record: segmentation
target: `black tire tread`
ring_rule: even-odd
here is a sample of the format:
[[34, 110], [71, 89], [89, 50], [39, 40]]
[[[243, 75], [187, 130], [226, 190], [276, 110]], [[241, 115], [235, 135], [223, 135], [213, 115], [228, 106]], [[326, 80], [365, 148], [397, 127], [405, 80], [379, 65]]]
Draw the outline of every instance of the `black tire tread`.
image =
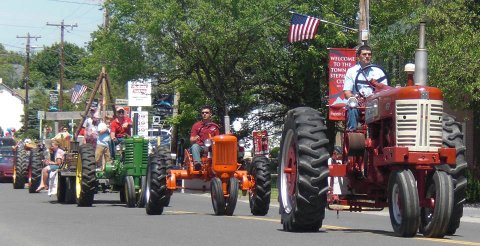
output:
[[96, 191], [97, 182], [96, 179], [96, 173], [95, 152], [93, 146], [89, 144], [84, 144], [79, 147], [79, 158], [81, 158], [82, 167], [82, 171], [81, 173], [82, 177], [81, 182], [81, 190], [79, 195], [77, 198], [77, 205], [80, 207], [88, 207], [92, 206], [94, 199], [94, 195]]
[[16, 154], [15, 159], [16, 157], [15, 166], [15, 176], [13, 184], [13, 188], [16, 189], [24, 189], [27, 182], [28, 170], [28, 163], [29, 159], [27, 153], [28, 152], [24, 149], [24, 145], [18, 145], [16, 149]]
[[[295, 132], [294, 137], [297, 142], [298, 146], [297, 152], [298, 158], [297, 168], [298, 172], [296, 205], [291, 213], [286, 214], [281, 205], [280, 210], [282, 216], [282, 222], [285, 230], [290, 231], [317, 231], [322, 225], [323, 220], [325, 216], [325, 210], [327, 199], [328, 182], [327, 180], [329, 173], [327, 161], [329, 157], [327, 146], [329, 142], [326, 133], [327, 128], [324, 124], [324, 119], [318, 111], [308, 107], [301, 107], [290, 110], [287, 114], [286, 123], [284, 127], [284, 134], [286, 134], [286, 128], [290, 127]], [[281, 147], [284, 145], [283, 135]]]
[[255, 181], [255, 185], [254, 189], [250, 195], [250, 200], [249, 198], [251, 213], [256, 216], [263, 216], [267, 214], [269, 210], [270, 201], [271, 195], [271, 180], [270, 163], [269, 159], [263, 156], [257, 156], [253, 158], [252, 163], [251, 175], [253, 176]]
[[466, 201], [466, 192], [467, 180], [465, 177], [465, 172], [467, 168], [467, 164], [465, 156], [465, 151], [466, 149], [464, 141], [464, 134], [460, 123], [456, 121], [451, 115], [444, 113], [443, 116], [443, 146], [446, 147], [456, 148], [456, 167], [451, 169], [449, 172], [452, 176], [452, 180], [454, 185], [454, 204], [452, 214], [447, 231], [447, 235], [454, 235], [460, 225], [460, 221], [463, 216], [463, 207]]

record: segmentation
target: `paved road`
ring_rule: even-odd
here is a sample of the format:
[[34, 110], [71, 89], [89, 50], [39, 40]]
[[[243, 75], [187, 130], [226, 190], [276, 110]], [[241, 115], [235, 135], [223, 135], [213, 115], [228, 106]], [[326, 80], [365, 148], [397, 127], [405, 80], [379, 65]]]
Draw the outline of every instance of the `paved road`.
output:
[[13, 190], [10, 184], [2, 183], [0, 187], [0, 246], [7, 245], [21, 246], [26, 245], [44, 246], [65, 245], [114, 245], [118, 246], [129, 245], [226, 245], [230, 246], [261, 245], [269, 246], [294, 245], [374, 245], [388, 246], [421, 245], [480, 245], [480, 237], [478, 228], [480, 220], [478, 209], [465, 209], [466, 215], [457, 235], [441, 239], [427, 239], [420, 236], [413, 238], [400, 238], [393, 236], [388, 213], [352, 213], [346, 212], [340, 213], [338, 219], [334, 212], [328, 211], [322, 229], [317, 233], [288, 233], [283, 231], [279, 222], [278, 207], [274, 201], [268, 215], [263, 217], [255, 217], [250, 214], [248, 203], [244, 196], [240, 199], [234, 216], [214, 216], [208, 194], [188, 194], [174, 193], [171, 202], [171, 207], [166, 208], [164, 214], [159, 216], [147, 216], [144, 209], [136, 208], [127, 208], [119, 202], [119, 193], [97, 194], [93, 208], [80, 208], [75, 205], [64, 205], [56, 203], [54, 197], [48, 197], [46, 193], [28, 194], [27, 190]]

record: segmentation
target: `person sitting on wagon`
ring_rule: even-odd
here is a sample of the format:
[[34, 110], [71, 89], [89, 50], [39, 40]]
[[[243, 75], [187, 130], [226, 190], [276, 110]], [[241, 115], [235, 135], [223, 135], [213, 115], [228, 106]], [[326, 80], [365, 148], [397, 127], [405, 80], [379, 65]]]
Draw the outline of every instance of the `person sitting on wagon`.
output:
[[198, 171], [201, 169], [201, 154], [209, 151], [205, 146], [204, 141], [212, 137], [216, 136], [220, 134], [219, 127], [216, 123], [212, 122], [212, 107], [206, 105], [201, 108], [201, 114], [202, 120], [195, 122], [191, 128], [190, 141], [192, 144], [191, 150], [194, 163], [194, 169]]
[[54, 158], [51, 160], [47, 159], [43, 160], [43, 162], [46, 166], [42, 169], [41, 177], [41, 181], [39, 186], [36, 191], [36, 192], [40, 192], [42, 190], [48, 190], [48, 181], [49, 173], [58, 169], [61, 164], [62, 164], [64, 160], [65, 152], [59, 147], [59, 143], [56, 141], [52, 141], [52, 145], [50, 149], [53, 153]]

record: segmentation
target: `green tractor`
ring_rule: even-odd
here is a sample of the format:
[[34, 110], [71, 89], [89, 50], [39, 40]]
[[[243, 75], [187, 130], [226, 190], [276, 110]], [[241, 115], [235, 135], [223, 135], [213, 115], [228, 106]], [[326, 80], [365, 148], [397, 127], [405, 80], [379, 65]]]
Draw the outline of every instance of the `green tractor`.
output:
[[126, 203], [127, 207], [145, 207], [145, 195], [146, 177], [148, 161], [148, 140], [141, 137], [135, 136], [130, 138], [125, 138], [124, 141], [116, 146], [115, 156], [112, 161], [105, 163], [103, 170], [97, 168], [95, 160], [95, 148], [90, 144], [86, 144], [79, 146], [77, 151], [72, 148], [72, 153], [66, 155], [66, 166], [58, 171], [58, 176], [57, 195], [59, 202], [72, 203], [76, 201], [77, 205], [81, 207], [88, 207], [93, 205], [94, 197], [98, 190], [107, 190], [120, 193], [120, 201]]

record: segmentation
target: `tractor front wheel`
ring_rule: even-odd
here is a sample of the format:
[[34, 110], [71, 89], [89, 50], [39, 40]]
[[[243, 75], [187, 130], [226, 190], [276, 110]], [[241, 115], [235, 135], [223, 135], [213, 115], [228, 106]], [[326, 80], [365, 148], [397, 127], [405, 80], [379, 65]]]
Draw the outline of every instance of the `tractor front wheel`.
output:
[[96, 187], [96, 167], [94, 151], [93, 146], [89, 144], [85, 144], [80, 146], [79, 157], [77, 158], [76, 173], [76, 195], [77, 205], [81, 207], [88, 207], [92, 206], [94, 198]]
[[234, 177], [229, 178], [228, 186], [227, 190], [228, 188], [229, 195], [226, 201], [225, 211], [225, 215], [232, 216], [234, 212], [237, 203], [239, 187], [239, 180]]
[[282, 134], [278, 182], [281, 222], [285, 231], [318, 231], [322, 225], [325, 214], [325, 209], [327, 202], [328, 181], [329, 173], [328, 164], [329, 154], [327, 148], [329, 141], [326, 134], [327, 127], [323, 124], [325, 120], [318, 111], [307, 107], [301, 107], [288, 111], [286, 118]]
[[146, 192], [147, 182], [147, 178], [146, 176], [142, 176], [140, 182], [141, 182], [141, 186], [137, 196], [137, 207], [142, 208], [144, 208], [146, 203]]
[[427, 181], [427, 187], [425, 200], [431, 201], [431, 206], [423, 207], [421, 211], [421, 220], [420, 231], [425, 237], [438, 238], [443, 238], [446, 234], [452, 213], [454, 199], [453, 194], [453, 184], [450, 175], [442, 171], [436, 171]]
[[225, 207], [226, 203], [223, 190], [222, 187], [222, 181], [217, 177], [215, 177], [211, 179], [211, 196], [212, 204], [214, 211], [215, 215], [224, 215], [225, 213]]
[[130, 208], [135, 207], [136, 203], [136, 199], [135, 188], [134, 178], [131, 176], [127, 176], [125, 177], [124, 186], [124, 191], [126, 195], [126, 206]]
[[388, 185], [388, 196], [390, 220], [395, 234], [402, 237], [413, 237], [417, 233], [420, 221], [419, 217], [420, 213], [419, 200], [415, 177], [409, 169], [394, 171], [390, 174]]
[[263, 216], [267, 214], [269, 210], [270, 199], [271, 193], [271, 174], [269, 168], [269, 159], [263, 156], [255, 156], [252, 161], [251, 167], [249, 171], [251, 175], [254, 179], [255, 185], [252, 190], [249, 190], [249, 199], [250, 209], [252, 214], [258, 216]]

